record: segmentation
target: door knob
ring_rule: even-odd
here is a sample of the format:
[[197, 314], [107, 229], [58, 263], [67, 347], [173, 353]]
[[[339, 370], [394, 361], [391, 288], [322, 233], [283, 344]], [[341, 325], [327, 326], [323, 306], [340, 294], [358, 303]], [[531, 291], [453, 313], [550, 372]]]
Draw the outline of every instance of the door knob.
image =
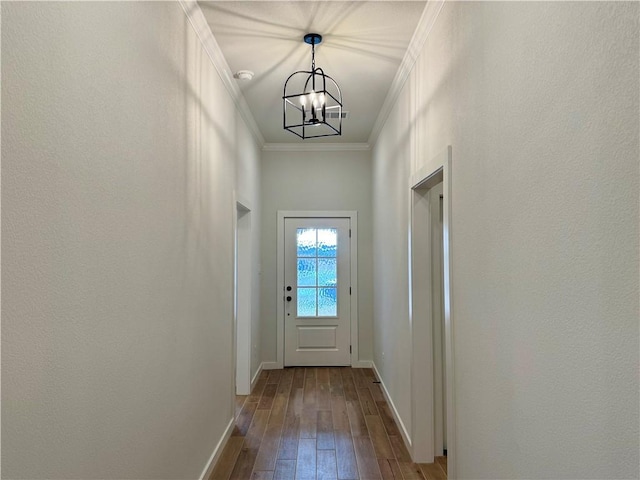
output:
[[292, 298], [291, 296], [287, 296], [286, 299], [289, 303], [292, 299]]
[[292, 287], [291, 286], [287, 286], [286, 289], [287, 291], [291, 291], [292, 289]]

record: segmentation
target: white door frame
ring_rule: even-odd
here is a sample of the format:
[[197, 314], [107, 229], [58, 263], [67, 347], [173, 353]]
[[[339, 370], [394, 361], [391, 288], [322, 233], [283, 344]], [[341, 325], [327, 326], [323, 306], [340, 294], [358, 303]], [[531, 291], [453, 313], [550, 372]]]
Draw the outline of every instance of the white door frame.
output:
[[424, 192], [438, 183], [443, 182], [443, 258], [444, 280], [443, 284], [444, 302], [446, 382], [447, 440], [448, 479], [456, 479], [455, 455], [456, 451], [455, 426], [452, 306], [451, 296], [452, 288], [451, 264], [451, 175], [452, 149], [449, 145], [445, 150], [412, 175], [409, 184], [409, 199], [411, 216], [409, 242], [410, 264], [409, 272], [410, 318], [412, 332], [411, 385], [412, 437], [411, 441], [412, 457], [415, 462], [433, 463], [435, 447], [434, 404], [434, 364], [431, 346], [433, 342], [433, 325], [431, 263], [431, 227], [429, 203]]
[[357, 266], [357, 211], [277, 211], [277, 322], [277, 351], [276, 368], [284, 368], [284, 318], [285, 314], [284, 301], [285, 294], [284, 263], [284, 238], [285, 218], [349, 218], [351, 231], [350, 244], [350, 273], [351, 281], [350, 312], [351, 355], [350, 360], [353, 367], [360, 367], [358, 353], [358, 307], [357, 295], [358, 289]]
[[235, 252], [234, 273], [234, 293], [235, 343], [234, 367], [235, 375], [235, 395], [248, 395], [251, 391], [251, 323], [252, 309], [251, 300], [252, 294], [251, 290], [252, 280], [252, 247], [251, 243], [252, 233], [251, 217], [252, 212], [247, 201], [236, 198], [235, 221], [235, 237], [234, 248]]

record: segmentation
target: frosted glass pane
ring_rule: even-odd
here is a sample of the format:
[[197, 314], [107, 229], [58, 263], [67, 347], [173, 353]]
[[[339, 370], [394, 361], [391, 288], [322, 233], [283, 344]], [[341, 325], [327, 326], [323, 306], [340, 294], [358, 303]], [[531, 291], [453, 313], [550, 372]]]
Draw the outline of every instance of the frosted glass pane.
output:
[[297, 261], [297, 286], [316, 286], [316, 258], [299, 258]]
[[337, 258], [318, 258], [318, 286], [328, 286], [335, 287], [337, 284]]
[[318, 316], [337, 316], [337, 288], [322, 288], [318, 290]]
[[316, 316], [316, 288], [297, 288], [297, 315], [300, 317], [312, 317]]
[[316, 256], [317, 249], [316, 248], [316, 235], [317, 229], [297, 229], [297, 257], [312, 257]]
[[317, 238], [318, 256], [325, 257], [337, 257], [337, 229], [318, 229], [317, 234]]

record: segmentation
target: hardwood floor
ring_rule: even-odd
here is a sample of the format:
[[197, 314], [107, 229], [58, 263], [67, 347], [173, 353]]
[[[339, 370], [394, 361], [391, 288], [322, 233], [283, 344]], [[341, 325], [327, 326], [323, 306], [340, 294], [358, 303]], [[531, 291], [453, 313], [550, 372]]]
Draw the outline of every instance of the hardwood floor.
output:
[[236, 397], [236, 426], [211, 476], [210, 480], [378, 480], [397, 479], [442, 480], [447, 478], [446, 457], [438, 457], [434, 464], [413, 464], [372, 369], [332, 368], [307, 368], [301, 367], [262, 372], [251, 395]]

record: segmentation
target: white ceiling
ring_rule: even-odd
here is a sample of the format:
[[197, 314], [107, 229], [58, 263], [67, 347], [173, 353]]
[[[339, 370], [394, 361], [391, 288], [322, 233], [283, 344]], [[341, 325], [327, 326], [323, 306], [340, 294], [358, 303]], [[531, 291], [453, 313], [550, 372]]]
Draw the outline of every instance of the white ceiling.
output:
[[289, 75], [298, 70], [309, 70], [311, 62], [311, 47], [302, 41], [304, 34], [312, 32], [323, 35], [323, 41], [316, 49], [316, 64], [337, 81], [342, 91], [344, 110], [349, 112], [349, 118], [343, 120], [343, 135], [310, 140], [304, 142], [357, 143], [367, 142], [384, 101], [425, 7], [426, 1], [200, 1], [199, 4], [223, 54], [232, 71], [251, 70], [256, 74], [251, 81], [237, 81], [258, 126], [267, 143], [300, 143], [301, 139], [283, 129], [282, 114], [283, 85]]

